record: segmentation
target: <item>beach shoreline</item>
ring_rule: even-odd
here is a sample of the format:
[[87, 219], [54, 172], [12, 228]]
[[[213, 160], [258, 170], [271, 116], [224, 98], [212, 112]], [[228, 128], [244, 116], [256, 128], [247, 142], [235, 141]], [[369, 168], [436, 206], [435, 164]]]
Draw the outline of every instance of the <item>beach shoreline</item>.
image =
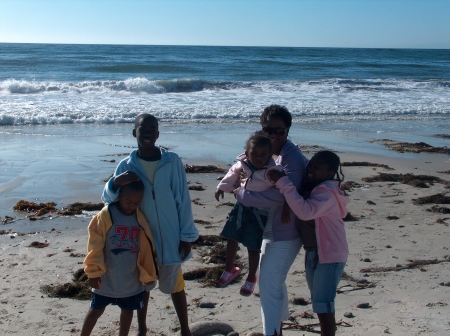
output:
[[[441, 193], [448, 196], [448, 186], [441, 182], [426, 183], [428, 188], [420, 188], [399, 182], [365, 182], [364, 178], [376, 176], [380, 173], [425, 175], [448, 181], [449, 154], [391, 153], [387, 156], [337, 151], [343, 162], [360, 162], [360, 165], [342, 167], [347, 181], [355, 182], [348, 192], [350, 198], [349, 211], [357, 220], [346, 222], [350, 254], [345, 272], [348, 276], [339, 283], [343, 292], [336, 297], [337, 335], [379, 335], [384, 333], [396, 335], [447, 335], [450, 329], [449, 316], [450, 287], [444, 285], [450, 281], [449, 237], [450, 214], [428, 211], [434, 204], [415, 205], [412, 200]], [[2, 220], [9, 216], [14, 218], [2, 224], [0, 269], [2, 274], [0, 293], [1, 335], [27, 335], [31, 333], [53, 335], [70, 335], [79, 333], [84, 315], [88, 308], [88, 301], [49, 297], [41, 291], [41, 286], [62, 284], [72, 281], [73, 273], [82, 267], [83, 256], [86, 252], [87, 226], [93, 213], [71, 216], [48, 215], [36, 221], [28, 220], [27, 214], [14, 212], [11, 207], [20, 199], [44, 202], [56, 201], [58, 208], [73, 202], [99, 202], [104, 183], [125, 153], [132, 149], [127, 147], [135, 140], [130, 135], [126, 141], [101, 137], [61, 139], [50, 143], [47, 137], [28, 138], [9, 142], [10, 146], [3, 145], [9, 159], [1, 161], [5, 172], [13, 180], [0, 183]], [[241, 335], [247, 335], [251, 331], [261, 331], [259, 300], [256, 295], [246, 298], [239, 295], [240, 282], [224, 288], [206, 287], [196, 280], [186, 281], [190, 322], [217, 321], [229, 324]], [[234, 200], [231, 195], [226, 195], [224, 201], [219, 203], [214, 198], [214, 190], [222, 173], [190, 173], [186, 175], [190, 185], [202, 186], [204, 190], [191, 190], [193, 213], [201, 235], [218, 235]], [[169, 297], [156, 290], [151, 293], [151, 307], [149, 311], [149, 325], [152, 335], [175, 335], [177, 320]], [[303, 250], [290, 270], [287, 281], [290, 298], [310, 299], [304, 276]], [[186, 165], [216, 165], [226, 170], [232, 162], [217, 159], [217, 153], [195, 156], [186, 145], [172, 148], [179, 153]], [[93, 335], [113, 335], [117, 333], [118, 309], [109, 306], [94, 330]], [[290, 302], [291, 318], [285, 328], [318, 323], [317, 318], [310, 317], [311, 305], [296, 305]], [[182, 267], [187, 272], [215, 265], [204, 263], [208, 258], [202, 257], [209, 249], [201, 246], [194, 249], [194, 257]], [[240, 139], [234, 139], [228, 151], [238, 154], [240, 146], [235, 145], [246, 139], [243, 134]], [[223, 149], [223, 143], [205, 143], [205, 148]], [[34, 241], [48, 243], [47, 247], [39, 249], [29, 246]], [[299, 329], [284, 329], [284, 335], [298, 335]], [[305, 155], [310, 158], [317, 147], [305, 149]], [[410, 266], [413, 260], [423, 260], [421, 267]], [[162, 134], [160, 142], [165, 145], [167, 134]], [[42, 151], [33, 155], [33, 150], [39, 146]], [[245, 263], [245, 254], [242, 248], [239, 253]], [[368, 308], [356, 308], [360, 304], [368, 304]], [[71, 143], [72, 152], [67, 151], [67, 143]], [[131, 334], [137, 329], [134, 319]], [[349, 311], [354, 318], [343, 317]], [[339, 149], [330, 144], [331, 150]], [[305, 335], [313, 334], [302, 330]]]

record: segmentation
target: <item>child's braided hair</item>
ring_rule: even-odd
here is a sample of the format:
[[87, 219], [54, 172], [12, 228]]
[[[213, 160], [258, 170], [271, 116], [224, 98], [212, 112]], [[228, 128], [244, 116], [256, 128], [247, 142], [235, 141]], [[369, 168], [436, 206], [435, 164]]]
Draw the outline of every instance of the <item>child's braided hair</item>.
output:
[[339, 156], [333, 152], [328, 150], [323, 150], [318, 152], [314, 155], [314, 156], [317, 161], [323, 164], [327, 165], [330, 171], [334, 172], [334, 174], [333, 178], [334, 178], [338, 181], [339, 187], [341, 186], [341, 182], [343, 182], [345, 177], [343, 173], [342, 172], [342, 168]]

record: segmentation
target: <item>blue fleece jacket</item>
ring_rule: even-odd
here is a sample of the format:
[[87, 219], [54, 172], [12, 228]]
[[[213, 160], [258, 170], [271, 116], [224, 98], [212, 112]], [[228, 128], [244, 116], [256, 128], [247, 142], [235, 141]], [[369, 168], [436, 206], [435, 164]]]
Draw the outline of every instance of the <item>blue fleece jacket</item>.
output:
[[[107, 204], [114, 202], [118, 199], [120, 189], [113, 191], [114, 177], [128, 170], [135, 172], [144, 183], [145, 187], [144, 197], [140, 207], [148, 222], [155, 243], [159, 265], [181, 264], [182, 261], [178, 251], [180, 241], [191, 242], [195, 241], [199, 235], [194, 223], [189, 192], [184, 167], [178, 155], [160, 148], [161, 152], [161, 158], [156, 169], [153, 186], [150, 182], [144, 168], [140, 163], [137, 155], [138, 151], [134, 150], [130, 155], [119, 163], [113, 176], [106, 184], [101, 199]], [[190, 254], [185, 260], [189, 259], [192, 255]]]

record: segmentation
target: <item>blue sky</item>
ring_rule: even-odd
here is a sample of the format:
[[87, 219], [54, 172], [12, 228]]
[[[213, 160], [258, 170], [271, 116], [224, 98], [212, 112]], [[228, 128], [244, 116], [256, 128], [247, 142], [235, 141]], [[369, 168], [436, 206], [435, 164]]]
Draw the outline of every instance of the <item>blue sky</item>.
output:
[[0, 0], [0, 42], [119, 44], [272, 46], [317, 47], [373, 47], [396, 48], [450, 48], [450, 0], [235, 0], [38, 0]]

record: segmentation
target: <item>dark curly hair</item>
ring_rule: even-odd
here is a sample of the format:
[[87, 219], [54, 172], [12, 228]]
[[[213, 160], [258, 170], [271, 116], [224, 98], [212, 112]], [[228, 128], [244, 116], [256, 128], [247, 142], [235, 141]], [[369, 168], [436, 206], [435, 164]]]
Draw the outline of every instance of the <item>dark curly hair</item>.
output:
[[249, 137], [244, 148], [247, 152], [249, 150], [252, 143], [256, 146], [267, 146], [271, 152], [272, 150], [272, 144], [271, 139], [266, 136], [262, 131], [256, 131]]
[[319, 163], [327, 165], [329, 170], [335, 173], [333, 177], [339, 182], [339, 187], [344, 179], [344, 176], [342, 172], [342, 169], [340, 159], [338, 155], [331, 151], [327, 150], [322, 150], [318, 152], [312, 157]]
[[290, 128], [292, 124], [292, 116], [288, 109], [284, 106], [274, 104], [269, 106], [264, 109], [260, 116], [260, 124], [263, 125], [271, 118], [278, 118], [282, 120], [285, 124], [287, 128]]

